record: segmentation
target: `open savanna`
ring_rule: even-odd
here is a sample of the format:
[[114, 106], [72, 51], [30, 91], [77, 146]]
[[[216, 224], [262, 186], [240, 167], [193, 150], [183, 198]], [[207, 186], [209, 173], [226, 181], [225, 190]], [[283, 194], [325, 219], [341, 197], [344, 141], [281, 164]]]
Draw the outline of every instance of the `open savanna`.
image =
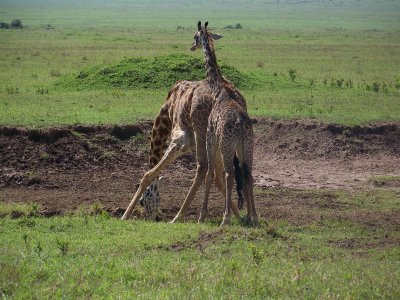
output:
[[[221, 4], [205, 5], [204, 13], [198, 14], [196, 4], [183, 5], [182, 14], [171, 20], [169, 13], [178, 6], [170, 4], [172, 8], [165, 8], [165, 4], [141, 4], [124, 6], [102, 5], [89, 2], [66, 4], [50, 4], [44, 1], [42, 6], [26, 3], [20, 5], [6, 2], [0, 14], [0, 21], [10, 21], [15, 18], [21, 18], [26, 28], [21, 30], [0, 30], [0, 59], [0, 120], [2, 124], [37, 126], [48, 126], [58, 124], [97, 123], [126, 123], [154, 117], [165, 97], [170, 86], [166, 84], [157, 88], [117, 87], [99, 87], [94, 90], [66, 91], [54, 88], [54, 83], [66, 76], [79, 73], [84, 68], [96, 65], [108, 66], [118, 64], [122, 59], [139, 57], [150, 58], [172, 54], [186, 54], [202, 59], [202, 53], [192, 53], [188, 50], [198, 17], [209, 18], [210, 24], [225, 37], [215, 43], [219, 60], [243, 72], [254, 73], [261, 79], [262, 84], [249, 88], [241, 88], [249, 104], [249, 111], [252, 116], [271, 116], [280, 118], [301, 117], [314, 118], [341, 123], [356, 124], [372, 121], [398, 120], [400, 115], [399, 100], [400, 31], [396, 30], [397, 21], [396, 2], [386, 1], [380, 6], [373, 1], [357, 2], [341, 7], [338, 1], [326, 1], [321, 4], [308, 4], [304, 7], [296, 4], [270, 4], [265, 7], [258, 0], [245, 9], [239, 3], [228, 9], [233, 12], [220, 19], [215, 11], [222, 11]], [[223, 29], [238, 22], [243, 26], [243, 30]], [[282, 23], [282, 17], [287, 21], [284, 26], [272, 25]], [[48, 23], [55, 29], [45, 29]], [[365, 22], [366, 14], [371, 22]], [[260, 12], [255, 13], [258, 4]], [[176, 30], [179, 25], [185, 29]], [[340, 12], [344, 13], [334, 18]]]
[[[0, 136], [4, 152], [15, 151], [12, 164], [3, 159], [0, 168], [0, 296], [6, 299], [68, 298], [247, 299], [316, 299], [400, 299], [399, 173], [393, 168], [400, 163], [395, 147], [400, 111], [400, 3], [391, 0], [331, 1], [233, 1], [228, 5], [222, 1], [75, 1], [5, 1], [0, 2], [0, 23], [21, 19], [25, 28], [0, 30], [0, 126], [18, 127], [22, 134]], [[290, 137], [277, 146], [278, 152], [267, 152], [268, 142], [259, 146], [256, 155], [256, 168], [264, 157], [273, 158], [275, 165], [264, 162], [262, 172], [267, 175], [277, 167], [276, 176], [285, 177], [283, 169], [287, 165], [293, 180], [278, 187], [274, 178], [263, 178], [274, 187], [256, 186], [255, 192], [261, 214], [261, 226], [250, 228], [236, 220], [231, 227], [218, 228], [223, 204], [214, 200], [212, 216], [206, 224], [194, 224], [197, 212], [194, 208], [185, 224], [144, 221], [137, 218], [126, 222], [118, 221], [112, 211], [126, 206], [137, 182], [146, 169], [149, 129], [127, 140], [121, 140], [105, 132], [117, 124], [133, 124], [154, 119], [172, 83], [160, 75], [157, 82], [146, 82], [141, 75], [153, 72], [155, 59], [166, 64], [164, 70], [176, 70], [174, 79], [186, 79], [199, 71], [186, 66], [192, 59], [203, 60], [202, 52], [190, 53], [189, 49], [198, 19], [207, 20], [223, 38], [215, 43], [218, 60], [226, 67], [224, 75], [237, 82], [247, 101], [250, 116], [261, 120], [271, 116], [273, 126], [255, 125], [256, 136], [262, 140], [263, 134], [293, 130], [298, 122], [274, 123], [284, 119], [307, 119], [297, 144], [290, 144]], [[174, 215], [189, 186], [194, 164], [193, 157], [183, 159], [172, 169], [163, 199], [164, 222]], [[308, 152], [293, 155], [309, 131], [326, 132], [326, 126], [307, 120], [339, 123], [330, 129], [343, 131], [332, 138], [342, 149], [323, 149], [316, 144], [304, 145]], [[380, 154], [369, 150], [367, 144], [376, 140], [346, 126], [390, 121], [394, 123], [373, 130], [387, 132], [391, 150]], [[51, 131], [52, 126], [68, 131], [68, 136], [53, 143], [32, 140], [26, 132], [35, 128]], [[347, 165], [357, 168], [360, 155], [368, 171], [360, 180]], [[136, 72], [140, 60], [142, 71], [134, 82], [124, 75], [128, 67]], [[323, 189], [304, 183], [314, 173], [319, 173], [317, 182]], [[240, 23], [243, 29], [224, 29]], [[296, 164], [306, 166], [296, 175]], [[352, 182], [340, 184], [340, 175]], [[326, 182], [334, 176], [333, 188]], [[78, 209], [73, 205], [84, 202]]]

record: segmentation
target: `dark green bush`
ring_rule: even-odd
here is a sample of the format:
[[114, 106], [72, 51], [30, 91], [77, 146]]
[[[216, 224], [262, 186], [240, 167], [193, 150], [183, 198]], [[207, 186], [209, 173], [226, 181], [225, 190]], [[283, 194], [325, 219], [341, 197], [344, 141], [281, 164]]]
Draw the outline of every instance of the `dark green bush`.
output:
[[9, 29], [10, 25], [9, 24], [4, 22], [0, 22], [0, 29]]
[[23, 28], [22, 21], [19, 19], [14, 19], [11, 23], [11, 25], [10, 23], [11, 28], [17, 29], [21, 29]]

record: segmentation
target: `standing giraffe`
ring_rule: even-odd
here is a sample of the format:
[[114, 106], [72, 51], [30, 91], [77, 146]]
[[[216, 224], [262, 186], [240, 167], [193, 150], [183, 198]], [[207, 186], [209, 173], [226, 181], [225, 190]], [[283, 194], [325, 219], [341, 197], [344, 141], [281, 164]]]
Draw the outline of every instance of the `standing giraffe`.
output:
[[[146, 214], [149, 214], [154, 217], [154, 212], [158, 209], [160, 201], [159, 188], [159, 173], [180, 156], [196, 149], [196, 154], [197, 166], [196, 175], [192, 185], [179, 212], [172, 222], [180, 220], [191, 203], [198, 189], [201, 185], [205, 178], [207, 170], [206, 135], [209, 115], [211, 111], [211, 90], [207, 80], [193, 82], [189, 81], [182, 81], [175, 84], [169, 92], [166, 100], [157, 116], [152, 129], [150, 157], [150, 164], [152, 168], [144, 175], [135, 194], [121, 219], [128, 219], [138, 202], [145, 207]], [[216, 185], [223, 193], [225, 192], [223, 176], [222, 172], [217, 170], [215, 178]], [[236, 99], [242, 108], [246, 109], [246, 104], [243, 96]], [[169, 137], [172, 139], [164, 155], [163, 151], [166, 146], [166, 142]], [[234, 206], [234, 214], [239, 217], [239, 210]], [[238, 189], [239, 198], [240, 200], [240, 192]]]
[[206, 179], [205, 195], [200, 218], [207, 212], [207, 206], [210, 188], [212, 181], [216, 159], [218, 152], [222, 157], [223, 167], [225, 175], [225, 209], [223, 219], [221, 225], [227, 225], [230, 223], [232, 203], [231, 197], [235, 175], [233, 164], [236, 154], [239, 161], [239, 165], [243, 173], [244, 185], [244, 194], [247, 204], [247, 213], [246, 217], [247, 221], [251, 221], [253, 225], [257, 225], [258, 221], [254, 202], [252, 169], [253, 159], [254, 137], [252, 127], [252, 123], [245, 109], [238, 104], [237, 100], [240, 96], [237, 90], [233, 88], [232, 84], [224, 79], [221, 74], [216, 58], [213, 42], [214, 35], [207, 30], [208, 21], [203, 28], [200, 21], [198, 23], [198, 30], [194, 37], [194, 42], [191, 48], [192, 51], [202, 47], [204, 53], [207, 77], [212, 93], [212, 110], [210, 114], [206, 139], [206, 144], [208, 160], [208, 169]]

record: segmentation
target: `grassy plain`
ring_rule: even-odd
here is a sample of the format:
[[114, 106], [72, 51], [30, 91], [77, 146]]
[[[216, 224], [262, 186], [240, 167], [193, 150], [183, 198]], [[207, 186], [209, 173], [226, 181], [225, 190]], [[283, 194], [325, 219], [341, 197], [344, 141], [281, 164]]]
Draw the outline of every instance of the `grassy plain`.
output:
[[[216, 227], [218, 219], [205, 224], [170, 224], [139, 221], [122, 222], [110, 217], [99, 207], [83, 208], [75, 214], [69, 216], [48, 218], [35, 217], [38, 207], [15, 206], [14, 211], [20, 210], [24, 216], [11, 220], [10, 205], [0, 205], [0, 212], [4, 215], [0, 220], [1, 249], [0, 254], [0, 290], [4, 298], [13, 297], [17, 299], [38, 298], [110, 298], [207, 299], [214, 298], [289, 299], [346, 299], [375, 298], [396, 299], [400, 296], [398, 284], [400, 277], [399, 267], [400, 255], [398, 243], [400, 239], [398, 228], [383, 220], [373, 225], [360, 216], [383, 214], [399, 208], [400, 203], [393, 192], [377, 189], [367, 192], [354, 193], [331, 191], [340, 194], [339, 203], [345, 208], [339, 217], [333, 209], [320, 210], [321, 220], [303, 225], [296, 225], [283, 221], [263, 222], [259, 228], [248, 228], [240, 224], [225, 228]], [[298, 191], [312, 194], [316, 202], [329, 191]], [[90, 215], [86, 211], [97, 212]]]
[[[356, 124], [375, 121], [400, 119], [400, 35], [398, 18], [399, 12], [396, 1], [368, 1], [340, 4], [338, 0], [298, 5], [290, 1], [286, 4], [266, 4], [261, 1], [236, 3], [220, 18], [223, 5], [218, 2], [203, 10], [204, 14], [224, 37], [216, 46], [219, 60], [244, 72], [255, 73], [264, 79], [264, 84], [256, 88], [242, 88], [252, 116], [270, 116], [279, 118], [304, 117], [349, 124]], [[197, 18], [195, 2], [180, 9], [175, 2], [150, 4], [141, 3], [133, 4], [101, 4], [91, 1], [52, 4], [45, 1], [34, 4], [28, 2], [16, 4], [6, 1], [0, 14], [0, 21], [10, 21], [14, 18], [21, 18], [26, 28], [21, 30], [0, 30], [0, 123], [33, 126], [49, 126], [57, 124], [96, 123], [126, 123], [154, 117], [166, 95], [169, 85], [156, 88], [126, 88], [71, 91], [54, 90], [55, 82], [93, 65], [112, 66], [127, 58], [163, 56], [173, 54], [187, 54], [202, 59], [202, 52], [190, 53], [189, 49]], [[243, 30], [222, 29], [240, 22]], [[45, 30], [48, 23], [55, 29]], [[186, 27], [176, 31], [178, 26]]]

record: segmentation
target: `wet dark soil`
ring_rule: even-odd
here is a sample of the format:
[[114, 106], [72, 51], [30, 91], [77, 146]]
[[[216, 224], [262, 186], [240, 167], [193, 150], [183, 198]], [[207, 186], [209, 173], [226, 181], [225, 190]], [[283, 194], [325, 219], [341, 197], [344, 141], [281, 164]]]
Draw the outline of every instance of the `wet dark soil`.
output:
[[[324, 210], [330, 210], [331, 217], [357, 219], [366, 224], [400, 227], [400, 211], [360, 215], [349, 212], [331, 191], [344, 190], [349, 193], [376, 188], [376, 181], [370, 179], [381, 176], [394, 177], [400, 176], [400, 123], [381, 123], [354, 127], [324, 123], [312, 120], [277, 120], [267, 119], [255, 119], [254, 129], [256, 137], [254, 174], [256, 186], [256, 203], [259, 214], [270, 220], [285, 220], [294, 224], [306, 224], [320, 220]], [[152, 122], [119, 126], [94, 126], [90, 125], [67, 126], [45, 129], [29, 129], [20, 127], [0, 126], [0, 202], [24, 202], [40, 204], [42, 214], [48, 216], [69, 212], [98, 203], [115, 216], [120, 216], [129, 202], [141, 177], [148, 169], [149, 139]], [[162, 188], [162, 200], [160, 220], [171, 220], [179, 209], [194, 177], [196, 164], [194, 153], [180, 158], [163, 172], [165, 183]], [[222, 216], [223, 202], [221, 195], [213, 188], [210, 201], [210, 212], [212, 217]], [[197, 218], [203, 193], [201, 189], [187, 215], [188, 220]], [[392, 189], [400, 198], [400, 187], [395, 179], [378, 187]], [[139, 207], [134, 215], [139, 218], [141, 214]]]

